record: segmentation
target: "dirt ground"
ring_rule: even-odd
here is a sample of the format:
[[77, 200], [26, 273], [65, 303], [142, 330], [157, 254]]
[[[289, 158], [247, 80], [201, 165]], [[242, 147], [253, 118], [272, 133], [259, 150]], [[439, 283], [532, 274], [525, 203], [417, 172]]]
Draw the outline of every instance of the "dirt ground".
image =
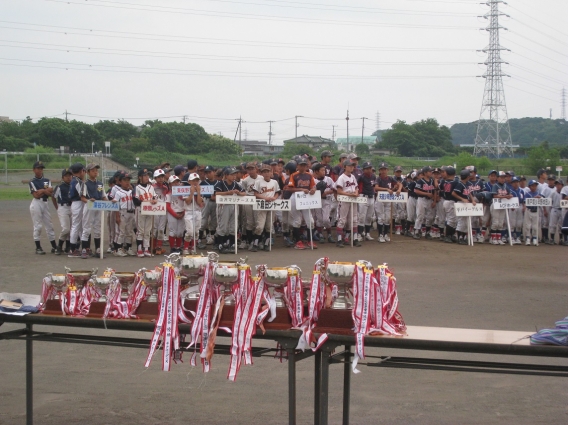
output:
[[[271, 358], [255, 359], [255, 366], [243, 366], [235, 384], [225, 380], [229, 357], [217, 354], [213, 360], [213, 370], [207, 375], [186, 363], [174, 366], [170, 373], [162, 373], [156, 360], [148, 371], [144, 369], [145, 350], [138, 349], [36, 342], [34, 346], [35, 421], [39, 424], [245, 424], [287, 424], [287, 365]], [[328, 244], [312, 252], [282, 248], [280, 239], [273, 253], [249, 253], [249, 265], [266, 264], [272, 266], [299, 265], [307, 276], [317, 258], [327, 256], [333, 261], [369, 260], [374, 264], [389, 263], [397, 278], [401, 312], [409, 325], [526, 331], [527, 335], [568, 315], [568, 284], [565, 261], [568, 257], [568, 248], [559, 246], [524, 247], [478, 245], [472, 248], [431, 241], [417, 241], [398, 236], [389, 244], [366, 242], [362, 248], [337, 248]], [[351, 424], [474, 424], [491, 423], [514, 424], [568, 424], [568, 383], [566, 378], [374, 368], [362, 366], [362, 373], [352, 376]], [[63, 272], [63, 266], [107, 267], [128, 271], [157, 265], [160, 259], [116, 258], [82, 260], [53, 255], [37, 256], [34, 252], [28, 201], [0, 201], [0, 292], [40, 293], [42, 277], [48, 272]], [[25, 424], [25, 344], [20, 341], [0, 341], [0, 424]], [[313, 358], [298, 362], [298, 424], [313, 424]], [[341, 424], [342, 365], [331, 365], [330, 424]], [[398, 350], [368, 349], [366, 354], [445, 358], [450, 354], [431, 352], [409, 352]], [[516, 361], [512, 357], [453, 354], [451, 358], [496, 361]], [[547, 363], [568, 366], [568, 359], [522, 358], [527, 363]], [[254, 341], [253, 346], [274, 346], [270, 341]], [[15, 325], [3, 324], [0, 332], [16, 329]], [[50, 246], [42, 234], [44, 250]], [[108, 330], [109, 335], [126, 335]], [[134, 334], [148, 339], [150, 334]]]

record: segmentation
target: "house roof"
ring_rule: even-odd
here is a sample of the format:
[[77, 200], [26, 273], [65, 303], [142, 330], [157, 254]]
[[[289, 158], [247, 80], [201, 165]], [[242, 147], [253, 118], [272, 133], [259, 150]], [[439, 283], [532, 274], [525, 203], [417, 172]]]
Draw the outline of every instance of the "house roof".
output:
[[347, 142], [347, 138], [337, 138], [336, 142], [338, 145], [353, 144], [359, 144], [363, 141], [364, 144], [370, 145], [375, 144], [378, 140], [376, 136], [364, 136], [363, 138], [360, 136], [350, 136], [348, 141]]
[[293, 139], [285, 140], [284, 143], [312, 144], [336, 144], [333, 140], [321, 137], [322, 136], [315, 136], [303, 135]]

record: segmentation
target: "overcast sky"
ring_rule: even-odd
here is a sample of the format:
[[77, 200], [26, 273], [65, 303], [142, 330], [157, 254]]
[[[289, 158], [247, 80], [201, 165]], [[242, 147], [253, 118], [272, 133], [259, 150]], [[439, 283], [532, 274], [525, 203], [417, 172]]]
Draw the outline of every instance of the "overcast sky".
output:
[[[294, 137], [294, 116], [300, 115], [298, 133], [331, 137], [334, 124], [337, 137], [346, 137], [346, 111], [350, 107], [350, 135], [362, 133], [362, 117], [366, 117], [365, 134], [390, 127], [398, 119], [411, 122], [432, 117], [447, 125], [478, 120], [484, 88], [484, 53], [477, 52], [489, 43], [488, 20], [480, 17], [490, 10], [478, 0], [334, 0], [1, 0], [0, 41], [0, 114], [17, 120], [25, 117], [60, 116], [67, 110], [70, 118], [96, 123], [100, 117], [123, 118], [140, 125], [147, 118], [160, 118], [165, 121], [186, 119], [201, 124], [207, 132], [233, 138], [239, 116], [244, 120], [242, 138], [268, 140], [269, 120], [273, 120], [273, 143]], [[561, 89], [568, 86], [568, 29], [565, 24], [568, 13], [567, 0], [510, 0], [508, 5], [499, 5], [504, 15], [499, 22], [510, 31], [501, 31], [501, 44], [512, 51], [503, 53], [504, 71], [512, 77], [504, 79], [509, 118], [536, 117], [561, 117]]]

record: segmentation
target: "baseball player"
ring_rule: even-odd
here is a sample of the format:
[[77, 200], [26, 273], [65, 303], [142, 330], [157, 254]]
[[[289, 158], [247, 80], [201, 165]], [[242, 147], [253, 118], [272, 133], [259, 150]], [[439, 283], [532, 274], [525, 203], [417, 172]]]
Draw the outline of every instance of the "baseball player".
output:
[[[487, 200], [484, 203], [484, 214], [482, 218], [482, 232], [483, 240], [486, 241], [487, 231], [491, 224], [491, 204]], [[488, 180], [484, 186], [484, 192], [492, 193], [493, 185], [497, 183], [497, 170], [491, 170], [488, 174]]]
[[[308, 172], [308, 160], [304, 157], [298, 159], [297, 171], [291, 175], [288, 185], [288, 190], [292, 192], [301, 192], [312, 195], [316, 192], [314, 177]], [[310, 241], [305, 245], [300, 239], [300, 227], [302, 223], [302, 219], [310, 228], [313, 228], [313, 219], [309, 209], [303, 210], [297, 210], [294, 196], [291, 197], [292, 229], [293, 237], [296, 242], [294, 248], [297, 249], [302, 250], [310, 247]], [[318, 247], [312, 242], [313, 248], [315, 249]]]
[[442, 170], [439, 168], [434, 168], [432, 173], [434, 181], [436, 182], [435, 186], [434, 195], [434, 203], [435, 201], [433, 216], [432, 225], [430, 233], [433, 238], [441, 238], [441, 233], [445, 226], [445, 211], [443, 207], [443, 202], [440, 195], [440, 183], [442, 176]]
[[[491, 244], [496, 245], [506, 245], [502, 237], [504, 230], [504, 224], [506, 211], [503, 209], [495, 209], [493, 203], [490, 208], [491, 212]], [[505, 172], [499, 171], [497, 178], [497, 182], [492, 186], [493, 199], [511, 199], [513, 196], [510, 191], [505, 182]]]
[[[542, 240], [544, 244], [549, 244], [549, 231], [550, 211], [550, 207], [539, 207], [539, 213], [541, 222]], [[544, 185], [539, 185], [539, 193], [545, 198], [549, 198], [552, 193], [555, 192], [555, 183], [556, 179], [554, 175], [547, 175], [547, 183]]]
[[[217, 225], [216, 204], [212, 198], [212, 194], [206, 193], [208, 194], [202, 193], [202, 197], [205, 204], [202, 213], [202, 220], [200, 232], [200, 238], [201, 240], [205, 239], [207, 245], [213, 244]], [[216, 175], [216, 171], [214, 167], [209, 165], [204, 168], [204, 172], [205, 178], [200, 183], [200, 185], [213, 187], [217, 182]]]
[[[356, 231], [356, 228], [350, 229], [351, 216], [351, 211], [353, 211], [353, 223], [357, 223], [357, 208], [352, 208], [352, 203], [348, 202], [339, 202], [338, 209], [338, 220], [336, 229], [337, 233], [337, 246], [341, 248], [347, 243], [351, 232], [355, 235]], [[350, 159], [346, 159], [343, 163], [344, 170], [335, 183], [337, 194], [346, 196], [357, 197], [359, 189], [356, 177], [352, 174], [355, 164]], [[353, 238], [353, 245], [358, 247], [362, 246], [360, 242], [357, 238]], [[345, 230], [345, 226], [347, 226], [347, 230]]]
[[[290, 176], [296, 172], [297, 166], [296, 161], [289, 161], [285, 166], [285, 171], [282, 176], [284, 182], [284, 186], [282, 190], [282, 199], [291, 201], [293, 194], [289, 187]], [[290, 236], [290, 229], [292, 226], [292, 218], [293, 216], [291, 211], [282, 211], [282, 227], [284, 242], [287, 247], [291, 247], [296, 244]]]
[[42, 161], [36, 161], [33, 166], [34, 177], [29, 183], [29, 190], [33, 198], [30, 207], [30, 211], [33, 223], [33, 235], [36, 248], [35, 253], [39, 255], [46, 255], [41, 246], [40, 238], [42, 228], [44, 226], [52, 247], [51, 252], [56, 254], [57, 248], [55, 241], [55, 235], [47, 202], [49, 197], [53, 196], [53, 189], [50, 180], [43, 175], [43, 171], [45, 167]]
[[375, 209], [375, 197], [376, 191], [375, 187], [377, 179], [376, 175], [372, 171], [373, 167], [370, 162], [364, 162], [362, 165], [363, 172], [358, 179], [359, 189], [359, 193], [367, 198], [367, 204], [357, 204], [358, 214], [358, 234], [362, 240], [374, 240], [370, 233], [371, 233], [373, 213]]
[[[474, 197], [483, 190], [483, 183], [478, 174], [476, 167], [470, 165], [470, 192]], [[475, 242], [480, 243], [484, 243], [484, 237], [481, 230], [482, 226], [482, 217], [478, 216], [473, 216], [475, 217], [471, 217], [472, 223], [472, 231], [473, 237]], [[522, 229], [522, 223], [521, 226]]]
[[[234, 246], [232, 246], [234, 235], [234, 228], [232, 224], [237, 210], [237, 205], [221, 205], [217, 204], [217, 223], [216, 240], [215, 244], [220, 253], [230, 253], [234, 251]], [[224, 179], [217, 182], [214, 188], [215, 191], [214, 196], [227, 196], [231, 195], [246, 196], [241, 186], [235, 181], [237, 177], [237, 169], [233, 167], [227, 167], [224, 171]]]
[[512, 243], [517, 245], [521, 244], [520, 235], [521, 234], [524, 221], [524, 212], [523, 214], [525, 193], [520, 187], [520, 180], [517, 176], [512, 177], [510, 186], [511, 194], [519, 199], [520, 208], [512, 209], [510, 211], [510, 222]]
[[136, 228], [137, 232], [136, 237], [136, 253], [139, 258], [147, 257], [151, 257], [152, 253], [150, 251], [150, 239], [152, 235], [152, 215], [141, 215], [141, 206], [142, 202], [150, 202], [152, 205], [157, 203], [157, 196], [153, 186], [149, 181], [149, 171], [146, 169], [140, 169], [138, 172], [138, 180], [133, 192], [133, 201], [136, 211]]
[[[539, 229], [537, 228], [538, 214], [538, 207], [528, 206], [525, 208], [524, 223], [524, 227], [523, 232], [525, 239], [525, 245], [527, 246], [531, 245], [531, 238], [533, 246], [538, 246], [538, 237]], [[542, 198], [542, 195], [538, 191], [538, 182], [534, 180], [530, 180], [528, 185], [529, 191], [525, 195], [525, 199], [536, 198]]]
[[[377, 201], [375, 204], [375, 212], [377, 219], [377, 226], [379, 233], [378, 243], [390, 242], [390, 226], [392, 202], [381, 202]], [[388, 175], [388, 165], [384, 162], [379, 165], [379, 175], [376, 180], [375, 188], [376, 192], [387, 191], [391, 196], [394, 192], [398, 196], [402, 189], [402, 184], [398, 182], [392, 177]]]
[[416, 186], [417, 179], [421, 177], [423, 173], [416, 171], [414, 171], [407, 176], [407, 178], [409, 181], [407, 187], [408, 192], [407, 213], [407, 219], [405, 231], [405, 235], [410, 237], [414, 236], [414, 227], [416, 216], [416, 208], [418, 197], [414, 190]]
[[458, 220], [455, 213], [454, 205], [457, 199], [457, 198], [453, 196], [454, 189], [459, 181], [456, 175], [456, 171], [454, 167], [445, 167], [445, 177], [440, 184], [440, 194], [443, 200], [445, 223], [445, 237], [444, 241], [447, 243], [452, 243], [458, 241], [455, 235], [457, 228]]
[[[238, 248], [244, 249], [253, 242], [253, 232], [255, 227], [257, 212], [254, 210], [252, 205], [243, 205], [241, 211], [244, 215], [246, 238], [242, 236], [242, 245]], [[246, 163], [247, 176], [241, 180], [240, 184], [245, 192], [246, 196], [255, 196], [254, 187], [257, 181], [263, 180], [260, 175], [259, 177], [257, 165], [253, 162]]]
[[[460, 172], [460, 181], [455, 182], [452, 194], [456, 201], [462, 203], [470, 203], [476, 204], [476, 199], [470, 193], [470, 189], [471, 185], [470, 181], [470, 170], [465, 169]], [[468, 217], [460, 216], [457, 221], [457, 225], [456, 229], [458, 237], [458, 244], [468, 245], [467, 237], [468, 229]]]
[[[182, 241], [183, 235], [185, 228], [184, 216], [185, 212], [183, 197], [176, 195], [172, 195], [171, 189], [166, 195], [166, 205], [169, 237], [170, 253], [181, 253]], [[173, 175], [168, 178], [168, 183], [171, 188], [182, 184], [178, 176]]]
[[[164, 236], [167, 219], [167, 215], [159, 215], [154, 217], [154, 227], [152, 230], [152, 238], [154, 238], [154, 254], [159, 255], [166, 254], [163, 248]], [[153, 172], [154, 181], [153, 186], [156, 198], [155, 199], [162, 202], [166, 202], [166, 196], [169, 190], [166, 181], [167, 180], [165, 169], [159, 168]]]
[[434, 203], [435, 197], [434, 190], [437, 183], [432, 177], [432, 167], [427, 166], [422, 169], [422, 177], [416, 183], [414, 191], [418, 197], [416, 209], [416, 218], [414, 239], [420, 239], [422, 231], [422, 227], [425, 226], [426, 239], [432, 239], [430, 232], [432, 222], [434, 213], [435, 201]]
[[81, 250], [81, 258], [86, 259], [91, 255], [89, 246], [91, 234], [95, 243], [95, 253], [100, 255], [101, 217], [101, 211], [90, 209], [86, 205], [88, 201], [103, 200], [107, 200], [106, 194], [104, 190], [103, 183], [97, 179], [100, 166], [96, 164], [92, 163], [87, 165], [87, 178], [82, 187], [81, 200], [84, 203], [82, 221]]
[[77, 258], [81, 257], [81, 253], [79, 250], [79, 243], [82, 232], [82, 220], [84, 204], [81, 199], [81, 193], [83, 192], [84, 180], [86, 172], [84, 167], [81, 163], [75, 163], [70, 167], [73, 177], [70, 184], [69, 197], [71, 201], [71, 215], [72, 213], [70, 236], [70, 252], [68, 257], [73, 258]]
[[116, 216], [116, 220], [119, 226], [119, 230], [115, 247], [114, 255], [122, 257], [129, 256], [136, 256], [136, 254], [132, 249], [132, 236], [135, 223], [135, 209], [133, 199], [131, 180], [131, 175], [127, 173], [120, 175], [113, 202], [120, 202], [120, 214]]
[[[261, 172], [261, 179], [257, 180], [253, 188], [254, 193], [256, 198], [271, 202], [278, 199], [280, 189], [277, 181], [271, 178], [272, 168], [270, 165], [262, 165], [260, 170]], [[262, 246], [266, 252], [270, 250], [270, 241], [268, 240], [272, 224], [270, 218], [270, 211], [265, 211], [259, 210], [257, 212], [256, 223], [254, 231], [253, 241], [250, 245], [249, 250], [255, 253]]]
[[549, 196], [552, 200], [552, 205], [549, 211], [550, 218], [549, 223], [549, 237], [548, 244], [555, 245], [555, 235], [558, 233], [560, 237], [559, 244], [562, 244], [562, 239], [560, 230], [562, 225], [562, 213], [561, 204], [562, 196], [561, 192], [563, 188], [563, 182], [560, 180], [555, 180], [555, 189]]
[[327, 242], [333, 243], [331, 232], [331, 222], [330, 218], [332, 205], [335, 191], [335, 184], [331, 178], [325, 174], [327, 171], [324, 164], [320, 163], [313, 166], [313, 171], [316, 184], [316, 189], [321, 191], [322, 207], [323, 208], [314, 210], [316, 225], [316, 231], [321, 243], [326, 243], [326, 239], [323, 233], [324, 229], [327, 231]]
[[[72, 178], [72, 172], [66, 167], [62, 172], [62, 182], [57, 187], [52, 198], [53, 204], [57, 211], [57, 213], [61, 227], [61, 232], [59, 237], [58, 246], [55, 252], [56, 255], [60, 255], [64, 252], [68, 253], [70, 248], [70, 240], [69, 242], [71, 223], [71, 202], [69, 196], [70, 183]], [[62, 248], [65, 241], [65, 249]]]
[[202, 249], [206, 246], [201, 244], [199, 239], [195, 240], [194, 237], [199, 235], [199, 230], [202, 220], [202, 210], [204, 206], [204, 202], [201, 196], [201, 189], [199, 176], [196, 172], [188, 174], [187, 181], [181, 182], [190, 186], [190, 194], [184, 198], [185, 216], [184, 214], [185, 226], [185, 237], [183, 250], [183, 254], [187, 255], [191, 252], [196, 254], [196, 248]]
[[[406, 226], [407, 210], [407, 204], [403, 202], [394, 203], [394, 210], [395, 232], [396, 235], [401, 235], [403, 232], [403, 228], [407, 227]], [[406, 178], [402, 176], [402, 166], [394, 166], [394, 174], [393, 178], [402, 185], [402, 192], [407, 192], [407, 187], [408, 183]]]

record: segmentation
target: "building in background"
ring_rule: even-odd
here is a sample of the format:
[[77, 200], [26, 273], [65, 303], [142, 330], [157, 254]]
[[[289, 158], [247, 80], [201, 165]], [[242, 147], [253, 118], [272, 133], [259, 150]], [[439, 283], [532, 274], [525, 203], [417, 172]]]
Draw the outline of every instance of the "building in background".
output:
[[354, 151], [356, 145], [363, 143], [369, 147], [369, 149], [373, 149], [373, 147], [379, 140], [377, 136], [363, 136], [365, 137], [357, 136], [350, 136], [349, 139], [345, 138], [337, 138], [336, 142], [339, 150], [346, 151]]
[[316, 136], [302, 135], [295, 138], [284, 141], [284, 144], [291, 143], [295, 143], [299, 145], [307, 146], [315, 150], [330, 149], [336, 149], [336, 144], [333, 140], [321, 137], [322, 136]]
[[243, 155], [268, 156], [277, 156], [283, 150], [284, 146], [271, 144], [269, 145], [267, 141], [251, 140], [243, 140], [235, 142], [243, 149]]

